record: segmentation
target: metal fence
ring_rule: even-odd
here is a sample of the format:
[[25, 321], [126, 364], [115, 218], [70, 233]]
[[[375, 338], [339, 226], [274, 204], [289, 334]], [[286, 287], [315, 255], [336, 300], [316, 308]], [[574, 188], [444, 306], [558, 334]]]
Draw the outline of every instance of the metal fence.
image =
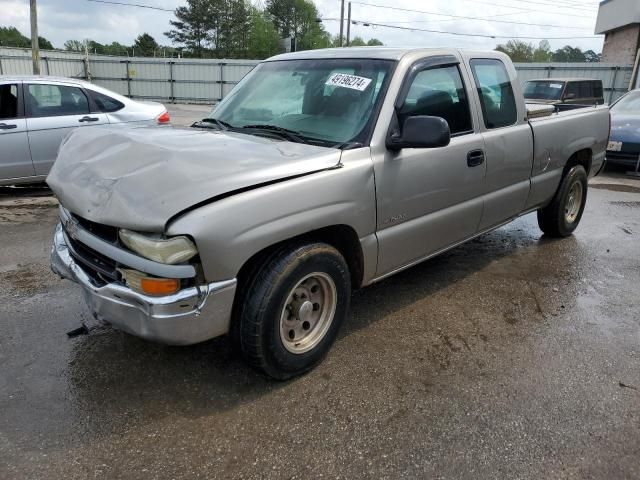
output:
[[[115, 92], [134, 98], [155, 100], [177, 103], [214, 103], [222, 99], [259, 61], [253, 60], [177, 59], [173, 58], [117, 57], [98, 55], [85, 56], [77, 53], [58, 51], [43, 51], [41, 61], [42, 74], [88, 79]], [[567, 77], [594, 78], [603, 80], [606, 102], [610, 103], [628, 90], [631, 79], [633, 66], [601, 63], [515, 63], [521, 83], [534, 78]], [[0, 47], [0, 74], [31, 74], [31, 51], [27, 49]]]
[[[144, 57], [117, 57], [98, 55], [85, 55], [68, 52], [48, 51], [41, 54], [41, 74], [86, 79], [111, 90], [131, 98], [155, 100], [176, 103], [214, 103], [222, 99], [259, 61], [251, 60], [152, 58]], [[32, 70], [31, 53], [29, 49], [0, 48], [0, 74], [25, 75], [30, 74]]]

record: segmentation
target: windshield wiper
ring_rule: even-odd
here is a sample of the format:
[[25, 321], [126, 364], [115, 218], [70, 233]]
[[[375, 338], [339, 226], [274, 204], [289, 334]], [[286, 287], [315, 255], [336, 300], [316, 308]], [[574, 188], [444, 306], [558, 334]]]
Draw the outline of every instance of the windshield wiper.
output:
[[300, 143], [309, 143], [309, 141], [305, 139], [300, 136], [300, 132], [298, 132], [281, 127], [273, 125], [265, 124], [257, 124], [253, 125], [246, 125], [238, 128], [241, 129], [262, 130], [279, 134], [283, 137], [295, 142]]
[[235, 128], [230, 124], [221, 120], [209, 117], [208, 117], [194, 123], [192, 126], [201, 126], [207, 128], [211, 124], [215, 125], [221, 130], [229, 130]]

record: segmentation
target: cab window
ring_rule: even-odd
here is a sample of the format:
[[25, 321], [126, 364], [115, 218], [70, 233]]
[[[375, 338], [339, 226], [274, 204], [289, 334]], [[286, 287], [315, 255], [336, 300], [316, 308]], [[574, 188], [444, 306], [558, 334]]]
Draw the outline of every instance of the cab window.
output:
[[458, 66], [447, 66], [438, 68], [431, 68], [418, 73], [414, 78], [402, 107], [398, 113], [401, 126], [408, 117], [421, 115], [441, 117], [447, 121], [452, 135], [466, 133], [473, 130], [468, 100]]
[[0, 120], [5, 119], [13, 119], [18, 117], [18, 88], [17, 84], [4, 84], [0, 86]]
[[64, 115], [80, 115], [89, 113], [89, 105], [87, 97], [80, 88], [61, 85], [39, 84], [29, 84], [25, 93], [25, 101], [28, 116], [33, 117], [66, 116]]
[[485, 126], [489, 129], [499, 128], [515, 124], [517, 120], [517, 106], [511, 82], [507, 71], [502, 61], [495, 59], [473, 59], [470, 63], [480, 100]]
[[111, 113], [119, 110], [124, 108], [124, 104], [119, 101], [101, 93], [91, 90], [87, 90], [88, 94], [92, 99], [100, 112], [107, 113]]

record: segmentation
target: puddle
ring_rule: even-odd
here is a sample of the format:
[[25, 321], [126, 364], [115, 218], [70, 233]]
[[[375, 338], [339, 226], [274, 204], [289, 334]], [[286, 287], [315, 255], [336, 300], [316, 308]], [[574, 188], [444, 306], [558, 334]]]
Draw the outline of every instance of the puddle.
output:
[[631, 208], [636, 208], [640, 207], [640, 201], [613, 201], [609, 202], [611, 205], [620, 206]]
[[596, 184], [590, 184], [588, 188], [602, 189], [612, 191], [630, 193], [640, 193], [640, 187], [618, 184], [603, 184], [600, 183]]

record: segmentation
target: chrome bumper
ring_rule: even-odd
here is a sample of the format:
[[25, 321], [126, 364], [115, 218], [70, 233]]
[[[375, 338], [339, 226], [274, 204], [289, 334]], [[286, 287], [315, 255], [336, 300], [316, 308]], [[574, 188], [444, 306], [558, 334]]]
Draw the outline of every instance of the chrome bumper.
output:
[[237, 283], [235, 279], [184, 289], [172, 295], [160, 297], [153, 297], [140, 294], [122, 285], [111, 283], [98, 287], [72, 257], [66, 242], [60, 223], [56, 228], [51, 256], [51, 267], [53, 272], [63, 278], [76, 282], [81, 286], [86, 303], [96, 318], [110, 324], [116, 328], [146, 339], [172, 345], [185, 345], [197, 343], [227, 333], [229, 329], [233, 300]]

